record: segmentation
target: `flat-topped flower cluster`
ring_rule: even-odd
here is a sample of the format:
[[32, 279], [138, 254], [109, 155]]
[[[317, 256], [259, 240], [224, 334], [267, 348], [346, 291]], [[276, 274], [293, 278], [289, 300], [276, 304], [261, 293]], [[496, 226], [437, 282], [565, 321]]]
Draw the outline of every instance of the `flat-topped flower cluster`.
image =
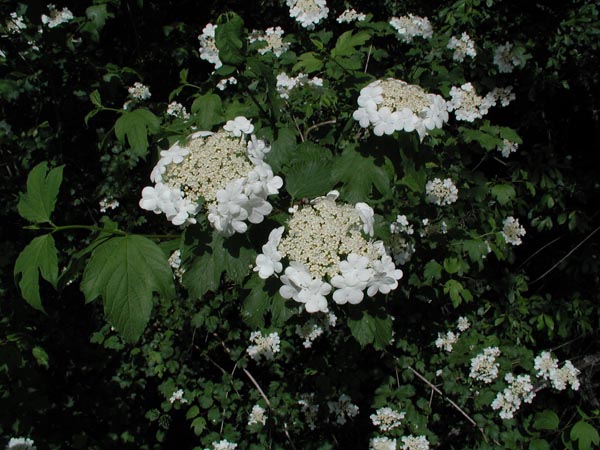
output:
[[370, 239], [373, 235], [374, 211], [365, 203], [357, 203], [353, 206], [336, 202], [339, 193], [333, 190], [325, 197], [321, 197], [300, 208], [291, 208], [292, 216], [286, 227], [280, 227], [271, 231], [268, 241], [262, 248], [263, 253], [257, 256], [255, 269], [261, 278], [266, 279], [283, 271], [282, 259], [287, 259], [287, 266], [280, 279], [283, 284], [280, 289], [281, 297], [303, 303], [308, 312], [328, 312], [327, 297], [335, 287], [332, 298], [338, 304], [358, 304], [364, 299], [364, 290], [371, 297], [379, 292], [386, 294], [397, 288], [402, 271], [396, 268], [391, 257], [387, 255], [382, 242]]
[[176, 143], [169, 149], [161, 152], [161, 157], [149, 176], [156, 185], [143, 188], [140, 207], [158, 214], [164, 213], [175, 226], [196, 222], [195, 216], [199, 211], [199, 201], [204, 200], [208, 211], [208, 219], [214, 228], [225, 236], [232, 236], [235, 232], [244, 233], [248, 227], [246, 221], [259, 224], [271, 212], [272, 206], [266, 199], [269, 195], [277, 194], [283, 183], [282, 179], [274, 175], [269, 165], [262, 160], [271, 148], [253, 135], [249, 137], [254, 128], [250, 121], [241, 116], [230, 121], [218, 132], [198, 132], [191, 135], [187, 143]]
[[398, 37], [402, 42], [409, 43], [416, 37], [421, 37], [425, 39], [430, 39], [433, 35], [433, 30], [430, 22], [427, 17], [422, 17], [411, 14], [406, 15], [408, 16], [392, 17], [388, 23], [396, 30]]
[[359, 108], [353, 113], [353, 118], [358, 121], [361, 127], [366, 128], [372, 125], [374, 134], [378, 136], [390, 135], [397, 131], [404, 131], [408, 132], [417, 131], [422, 140], [429, 130], [440, 128], [449, 120], [446, 102], [440, 95], [428, 93], [419, 86], [410, 84], [398, 79], [389, 78], [375, 81], [361, 89], [358, 99]]

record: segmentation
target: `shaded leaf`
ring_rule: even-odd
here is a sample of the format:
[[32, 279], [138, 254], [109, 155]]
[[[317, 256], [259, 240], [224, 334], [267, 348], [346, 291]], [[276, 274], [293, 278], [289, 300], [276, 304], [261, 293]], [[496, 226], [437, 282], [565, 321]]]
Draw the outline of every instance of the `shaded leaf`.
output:
[[47, 162], [42, 162], [31, 170], [28, 176], [27, 183], [27, 189], [25, 193], [21, 193], [17, 207], [19, 214], [24, 218], [31, 222], [38, 223], [50, 222], [50, 218], [55, 206], [59, 188], [62, 181], [63, 171], [64, 166], [60, 166], [47, 172]]
[[148, 147], [148, 135], [157, 133], [160, 128], [160, 121], [151, 111], [141, 108], [130, 112], [126, 111], [122, 113], [120, 118], [115, 122], [115, 134], [118, 140], [123, 144], [127, 138], [128, 144], [137, 156], [143, 158], [147, 155]]
[[56, 288], [58, 275], [58, 268], [57, 251], [54, 240], [51, 234], [46, 234], [35, 238], [27, 245], [19, 255], [16, 261], [14, 269], [14, 276], [23, 297], [31, 306], [40, 311], [44, 311], [41, 301], [39, 290], [39, 275], [41, 272], [42, 277]]
[[368, 200], [372, 197], [372, 192], [374, 187], [382, 194], [388, 193], [390, 189], [390, 179], [384, 168], [378, 165], [373, 157], [369, 156], [364, 156], [353, 148], [347, 147], [339, 158], [335, 159], [331, 175], [333, 180], [337, 183], [342, 183], [340, 190], [343, 197], [347, 202], [352, 203]]
[[88, 303], [101, 296], [104, 302], [104, 311], [108, 321], [115, 327], [122, 337], [130, 342], [136, 342], [143, 332], [149, 319], [153, 303], [153, 293], [155, 292], [167, 299], [173, 298], [175, 294], [173, 275], [166, 256], [157, 244], [144, 237], [135, 235], [129, 235], [121, 237], [114, 237], [104, 242], [94, 249], [84, 272], [81, 287]]

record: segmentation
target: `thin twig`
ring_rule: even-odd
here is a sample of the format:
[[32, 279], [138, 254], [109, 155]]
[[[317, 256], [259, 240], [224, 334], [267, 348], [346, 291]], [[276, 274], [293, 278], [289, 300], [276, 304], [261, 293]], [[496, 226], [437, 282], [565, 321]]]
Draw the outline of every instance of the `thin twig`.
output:
[[270, 402], [268, 398], [258, 383], [247, 369], [244, 368], [243, 371], [257, 389], [265, 401], [268, 407], [271, 408], [271, 406]]
[[336, 119], [333, 119], [326, 121], [315, 124], [309, 127], [305, 132], [302, 138], [302, 142], [304, 142], [308, 139], [308, 135], [312, 130], [322, 126], [330, 124], [334, 124], [336, 123]]
[[535, 280], [529, 284], [533, 284], [541, 280], [555, 269], [588, 240], [597, 232], [600, 230], [600, 226], [595, 229], [584, 239], [548, 270]]
[[296, 119], [294, 115], [292, 113], [291, 115], [299, 135], [302, 142], [305, 142], [305, 140], [302, 132], [301, 131]]
[[368, 66], [370, 61], [370, 58], [373, 46], [374, 45], [370, 44], [369, 51], [367, 57], [366, 63], [365, 64], [364, 73], [367, 73]]
[[413, 368], [411, 366], [407, 366], [408, 369], [412, 371], [415, 375], [428, 385], [433, 390], [441, 396], [453, 406], [457, 410], [475, 427], [479, 428], [483, 434], [483, 430], [477, 426], [477, 424], [474, 419], [473, 419], [462, 409], [453, 401], [449, 398], [438, 388]]

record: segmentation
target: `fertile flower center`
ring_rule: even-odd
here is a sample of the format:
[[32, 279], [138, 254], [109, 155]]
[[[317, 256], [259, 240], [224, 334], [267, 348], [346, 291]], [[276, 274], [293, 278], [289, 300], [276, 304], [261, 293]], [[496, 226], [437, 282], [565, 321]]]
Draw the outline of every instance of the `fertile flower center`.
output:
[[278, 247], [278, 251], [290, 259], [304, 264], [313, 276], [322, 278], [327, 274], [330, 278], [339, 273], [340, 255], [347, 255], [354, 253], [363, 256], [367, 256], [372, 260], [376, 260], [380, 257], [375, 247], [366, 240], [361, 232], [363, 225], [358, 213], [353, 205], [337, 204], [333, 201], [328, 199], [322, 199], [314, 204], [305, 206], [295, 213], [288, 223], [287, 235], [282, 240]]
[[195, 203], [201, 196], [209, 203], [216, 202], [216, 193], [233, 181], [245, 177], [254, 167], [246, 155], [246, 144], [242, 139], [231, 137], [224, 130], [205, 137], [193, 139], [186, 147], [190, 152], [179, 165], [172, 163], [168, 165], [162, 179], [170, 187], [180, 189], [188, 199]]
[[429, 106], [430, 102], [428, 98], [428, 94], [419, 86], [407, 84], [403, 81], [394, 79], [382, 80], [380, 85], [383, 90], [382, 96], [384, 101], [377, 107], [387, 107], [392, 111], [407, 108], [413, 112], [418, 113]]

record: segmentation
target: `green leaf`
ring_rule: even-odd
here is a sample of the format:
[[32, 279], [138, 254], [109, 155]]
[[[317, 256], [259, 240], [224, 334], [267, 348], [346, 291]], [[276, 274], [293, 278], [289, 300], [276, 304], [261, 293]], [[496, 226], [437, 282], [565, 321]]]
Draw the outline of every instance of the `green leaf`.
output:
[[247, 284], [246, 287], [251, 289], [249, 293], [243, 301], [241, 313], [242, 317], [245, 323], [254, 328], [259, 328], [264, 327], [264, 316], [269, 306], [270, 300], [268, 293], [264, 289], [265, 282], [256, 276], [255, 278], [251, 279], [251, 283]]
[[89, 97], [92, 104], [98, 107], [102, 107], [101, 98], [100, 94], [98, 90], [94, 90], [94, 91], [90, 93]]
[[334, 48], [331, 53], [332, 57], [347, 56], [353, 55], [356, 51], [355, 47], [362, 45], [372, 37], [369, 32], [363, 30], [353, 35], [351, 29], [350, 31], [344, 32], [338, 39]]
[[481, 240], [466, 240], [462, 241], [462, 250], [468, 253], [470, 260], [475, 262], [479, 262], [483, 259], [481, 258], [488, 253], [486, 243]]
[[319, 162], [315, 161], [298, 162], [285, 171], [285, 187], [292, 197], [296, 199], [305, 198], [313, 198], [324, 194], [333, 189], [335, 183], [331, 178], [332, 164], [330, 161]]
[[81, 287], [88, 303], [101, 296], [104, 302], [104, 311], [108, 321], [114, 326], [123, 338], [134, 344], [142, 334], [150, 317], [153, 301], [153, 291], [168, 299], [175, 297], [173, 275], [166, 256], [157, 244], [146, 238], [135, 234], [121, 237], [114, 237], [104, 242], [94, 249], [84, 272]]
[[442, 266], [434, 260], [430, 260], [425, 266], [423, 275], [426, 282], [430, 284], [433, 280], [437, 280], [441, 279]]
[[109, 15], [106, 4], [100, 4], [91, 6], [86, 9], [86, 17], [93, 23], [95, 30], [99, 31], [99, 30], [103, 28]]
[[186, 414], [186, 419], [191, 419], [196, 417], [199, 415], [200, 411], [197, 405], [193, 405], [193, 406], [189, 408]]
[[487, 150], [493, 150], [502, 143], [502, 139], [498, 138], [497, 136], [486, 133], [482, 131], [478, 130], [469, 129], [461, 127], [460, 130], [463, 134], [463, 138], [465, 142], [469, 143], [474, 141], [478, 143], [481, 147]]
[[378, 165], [372, 156], [364, 156], [353, 148], [347, 147], [339, 158], [334, 161], [334, 166], [331, 175], [335, 183], [340, 182], [343, 184], [340, 190], [343, 197], [347, 202], [352, 203], [368, 200], [372, 197], [373, 186], [381, 193], [385, 194], [389, 192], [390, 186], [390, 179], [384, 168]]
[[133, 151], [138, 157], [145, 158], [148, 150], [148, 135], [157, 133], [160, 128], [160, 121], [152, 112], [147, 109], [141, 108], [130, 112], [128, 111], [123, 112], [115, 124], [115, 134], [117, 138], [121, 143], [125, 143], [125, 138]]
[[43, 367], [45, 368], [49, 368], [49, 358], [47, 352], [41, 347], [37, 346], [33, 348], [32, 349], [32, 354], [36, 361], [38, 365]]
[[348, 325], [354, 338], [358, 341], [360, 345], [364, 347], [368, 344], [373, 344], [376, 349], [383, 349], [388, 345], [392, 337], [392, 321], [390, 316], [386, 315], [385, 317], [373, 316], [363, 310], [361, 317], [358, 319], [351, 317], [348, 318]]
[[468, 302], [473, 299], [472, 295], [469, 290], [465, 289], [459, 281], [451, 279], [446, 282], [444, 286], [444, 293], [449, 295], [454, 307], [458, 307], [463, 301], [463, 300]]
[[220, 123], [224, 120], [223, 111], [223, 107], [221, 99], [217, 94], [205, 94], [196, 98], [193, 103], [191, 109], [192, 113], [196, 115], [196, 121], [200, 130], [210, 131], [214, 125]]
[[533, 424], [533, 428], [537, 430], [549, 430], [551, 431], [558, 430], [559, 423], [559, 419], [558, 415], [554, 412], [550, 410], [545, 410], [545, 411], [537, 413]]
[[41, 223], [50, 222], [50, 218], [55, 206], [59, 188], [62, 181], [63, 171], [64, 166], [60, 166], [51, 170], [47, 174], [47, 162], [42, 162], [31, 170], [28, 176], [27, 183], [27, 189], [25, 193], [21, 193], [17, 207], [19, 214], [24, 218], [33, 223]]
[[278, 173], [281, 169], [291, 158], [294, 154], [297, 145], [296, 140], [296, 131], [292, 128], [282, 128], [278, 130], [277, 139], [273, 142], [271, 150], [266, 156], [266, 161], [271, 167], [274, 173]]
[[[31, 306], [40, 311], [44, 311], [41, 301], [39, 290], [39, 275], [41, 272], [42, 277], [56, 288], [58, 275], [58, 268], [57, 251], [54, 240], [51, 234], [46, 234], [35, 238], [27, 245], [19, 255], [16, 261], [14, 269], [14, 276], [23, 297]], [[20, 280], [18, 280], [20, 274]]]
[[513, 186], [508, 184], [498, 184], [493, 187], [491, 191], [492, 196], [496, 198], [501, 205], [505, 205], [511, 201], [512, 199], [516, 197], [516, 192]]
[[573, 426], [570, 432], [570, 438], [574, 441], [578, 441], [578, 450], [589, 450], [593, 448], [592, 443], [596, 445], [600, 444], [600, 436], [596, 428], [584, 420], [580, 420]]
[[533, 439], [529, 444], [528, 450], [550, 450], [550, 446], [548, 442], [544, 439]]
[[298, 62], [294, 65], [292, 70], [295, 72], [301, 72], [309, 74], [315, 72], [320, 71], [323, 66], [323, 61], [320, 56], [313, 52], [302, 53], [298, 58]]
[[196, 436], [200, 436], [205, 429], [206, 427], [206, 420], [202, 417], [198, 417], [193, 420], [193, 421], [190, 426], [193, 429]]
[[245, 40], [245, 36], [243, 35], [244, 25], [242, 18], [238, 15], [234, 13], [223, 14], [219, 18], [218, 25], [215, 31], [215, 42], [216, 46], [219, 50], [219, 58], [223, 64], [227, 64], [237, 66], [244, 62], [245, 58], [242, 52]]
[[458, 259], [456, 258], [446, 258], [444, 261], [443, 265], [445, 270], [448, 274], [453, 274], [457, 273], [460, 269], [461, 265]]

